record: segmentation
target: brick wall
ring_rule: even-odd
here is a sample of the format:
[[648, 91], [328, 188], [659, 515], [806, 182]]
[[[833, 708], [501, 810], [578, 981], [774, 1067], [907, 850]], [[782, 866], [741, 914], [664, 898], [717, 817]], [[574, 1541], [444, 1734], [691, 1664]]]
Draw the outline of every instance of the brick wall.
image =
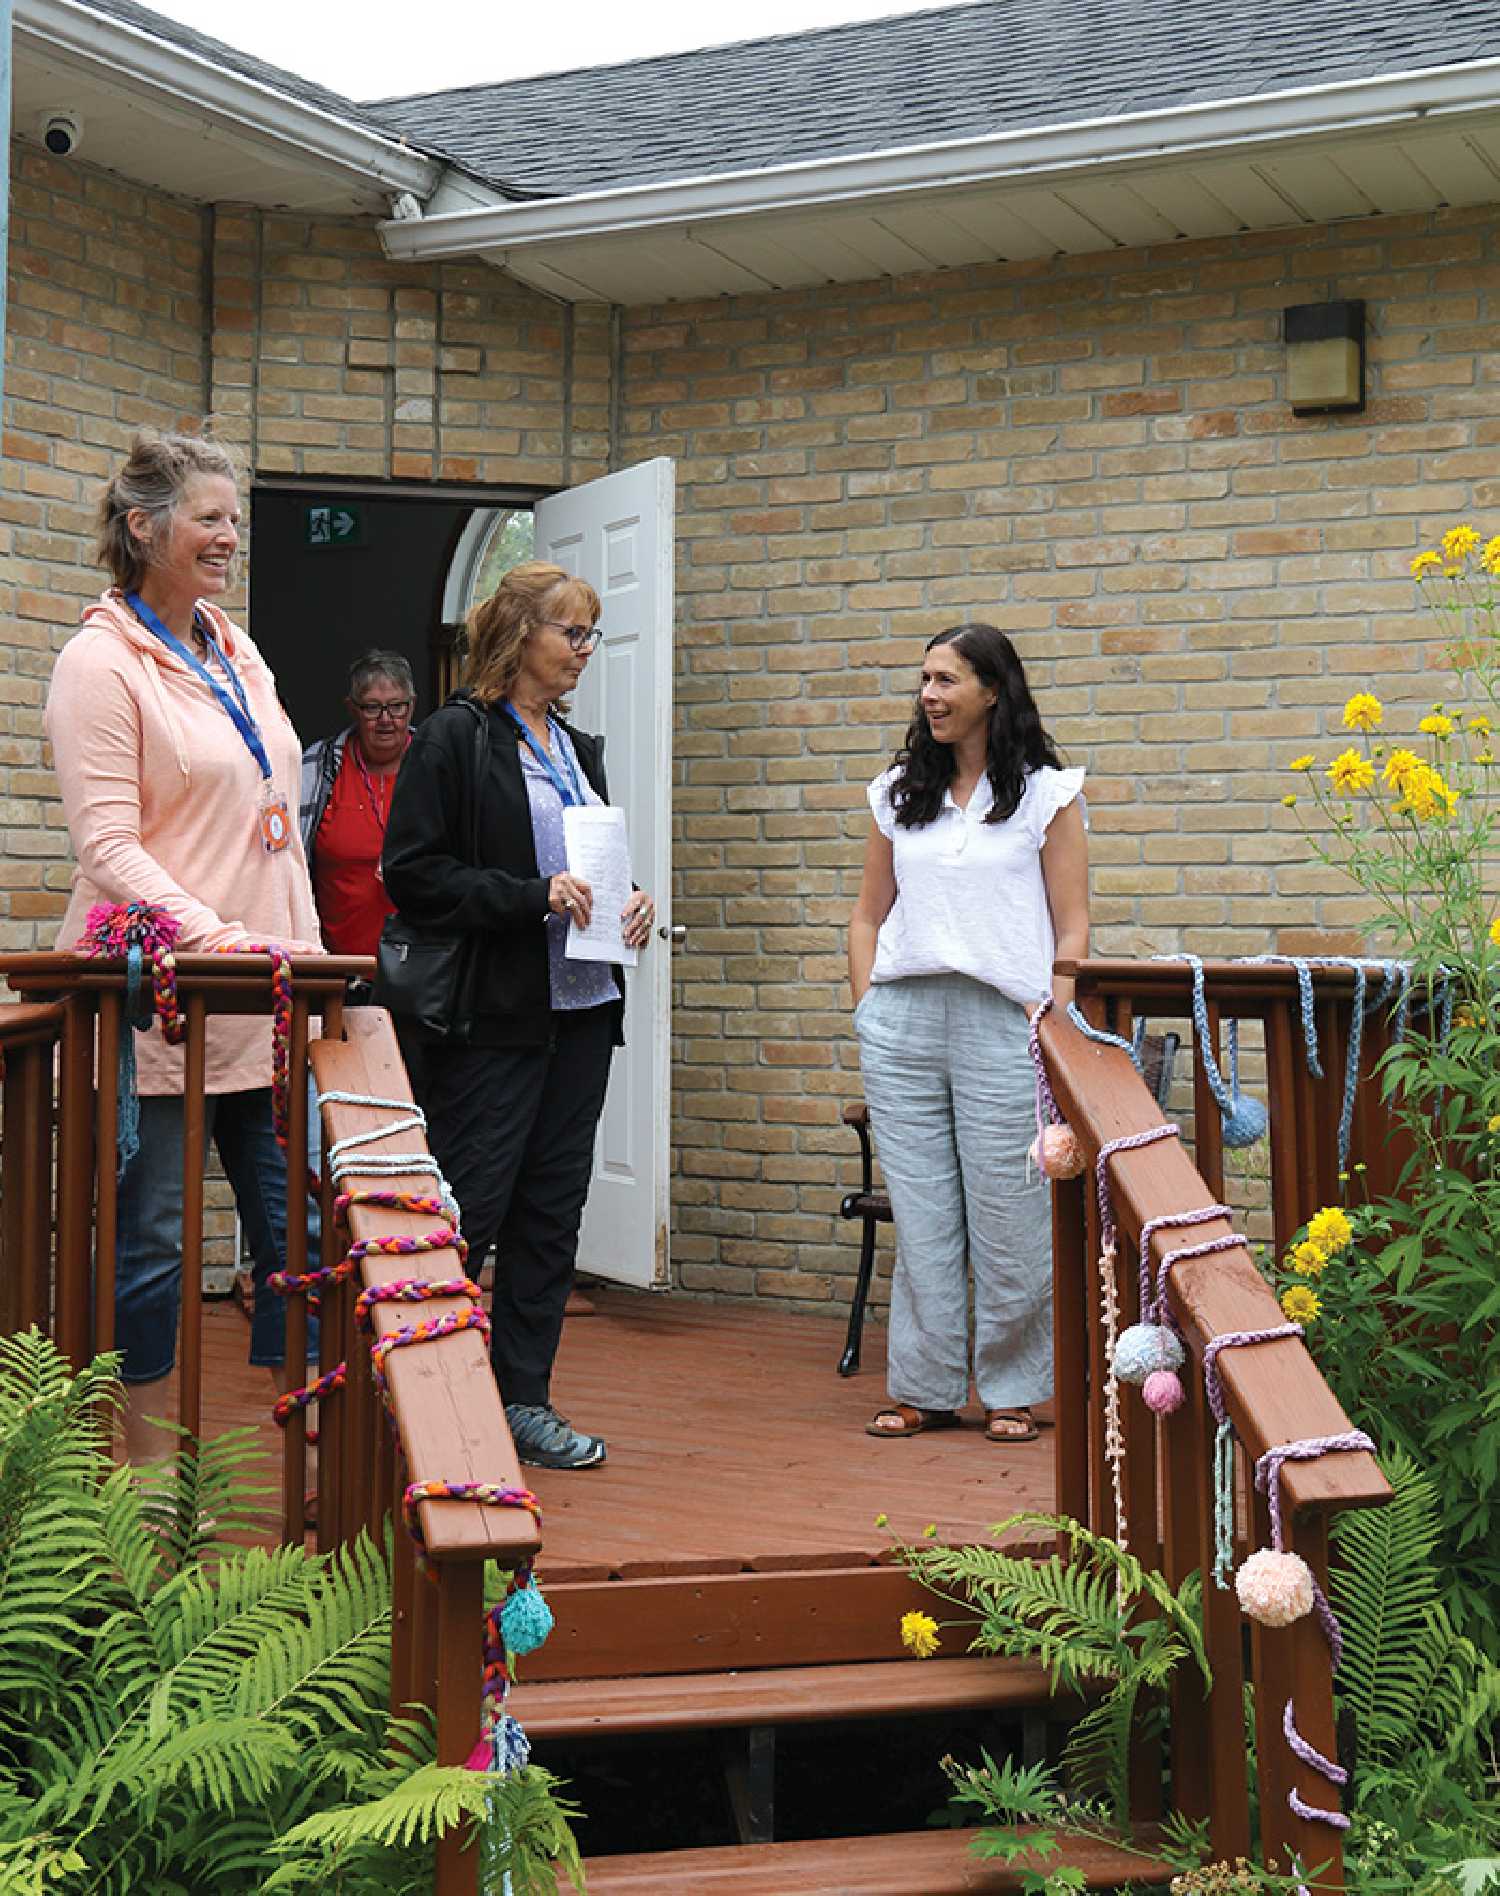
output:
[[[1436, 631], [1406, 575], [1412, 555], [1460, 517], [1500, 531], [1500, 225], [1486, 209], [625, 312], [622, 458], [675, 454], [680, 479], [676, 918], [690, 929], [678, 961], [674, 1252], [689, 1287], [821, 1302], [846, 1300], [856, 1232], [829, 1217], [852, 1175], [839, 1105], [859, 1089], [844, 980], [844, 930], [867, 826], [863, 787], [900, 739], [925, 638], [969, 616], [990, 620], [1014, 635], [1057, 740], [1091, 771], [1094, 942], [1103, 953], [1256, 952], [1314, 931], [1349, 931], [1360, 911], [1337, 875], [1312, 864], [1295, 815], [1281, 808], [1287, 760], [1335, 730], [1346, 695], [1373, 683], [1403, 731], [1444, 688]], [[1366, 297], [1371, 325], [1368, 408], [1358, 417], [1295, 419], [1283, 403], [1279, 311], [1333, 296]]]

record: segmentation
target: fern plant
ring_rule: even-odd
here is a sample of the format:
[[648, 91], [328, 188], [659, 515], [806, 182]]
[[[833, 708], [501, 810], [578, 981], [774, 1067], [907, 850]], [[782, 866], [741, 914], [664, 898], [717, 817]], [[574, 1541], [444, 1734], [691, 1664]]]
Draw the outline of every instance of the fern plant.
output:
[[363, 1538], [324, 1558], [297, 1548], [242, 1548], [224, 1537], [255, 1520], [254, 1454], [247, 1433], [200, 1448], [187, 1442], [164, 1475], [144, 1478], [110, 1463], [109, 1430], [120, 1392], [108, 1357], [74, 1375], [49, 1340], [34, 1331], [0, 1340], [0, 1889], [46, 1896], [184, 1896], [296, 1889], [366, 1896], [430, 1890], [434, 1841], [459, 1826], [479, 1837], [518, 1895], [555, 1887], [558, 1864], [582, 1887], [576, 1844], [553, 1779], [536, 1767], [503, 1778], [435, 1765], [430, 1721], [389, 1716], [390, 1585], [388, 1552]]

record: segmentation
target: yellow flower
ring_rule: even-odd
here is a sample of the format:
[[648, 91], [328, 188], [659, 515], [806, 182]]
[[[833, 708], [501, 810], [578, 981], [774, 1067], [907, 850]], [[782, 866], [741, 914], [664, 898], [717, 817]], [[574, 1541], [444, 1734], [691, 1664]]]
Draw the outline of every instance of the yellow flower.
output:
[[1307, 1239], [1329, 1255], [1342, 1251], [1352, 1240], [1352, 1227], [1346, 1213], [1340, 1207], [1324, 1207], [1310, 1220], [1307, 1229]]
[[1315, 762], [1314, 754], [1305, 754], [1293, 760], [1288, 767], [1292, 772], [1304, 773], [1310, 770]]
[[1500, 1135], [1500, 1114], [1496, 1114], [1490, 1118], [1487, 1124], [1487, 1129], [1491, 1134]]
[[1492, 922], [1489, 929], [1489, 939], [1495, 947], [1500, 948], [1500, 916], [1497, 916]]
[[876, 1515], [874, 1522], [875, 1527], [883, 1529], [888, 1526], [888, 1515], [883, 1512]]
[[1480, 737], [1486, 737], [1490, 735], [1492, 730], [1491, 720], [1484, 714], [1475, 714], [1469, 718], [1468, 722], [1470, 730]]
[[1383, 707], [1379, 699], [1369, 693], [1355, 693], [1346, 703], [1343, 713], [1343, 722], [1346, 728], [1367, 732], [1380, 726], [1383, 721]]
[[1428, 767], [1422, 759], [1409, 749], [1399, 748], [1394, 750], [1384, 766], [1382, 773], [1383, 780], [1391, 789], [1404, 790], [1406, 782], [1413, 774], [1425, 771]]
[[924, 1538], [933, 1539], [936, 1537], [938, 1531], [935, 1523], [930, 1523], [923, 1528], [922, 1533]]
[[1326, 773], [1329, 780], [1340, 794], [1351, 795], [1370, 788], [1375, 779], [1374, 763], [1351, 748], [1336, 757]]
[[937, 1623], [930, 1616], [914, 1610], [903, 1615], [900, 1622], [900, 1635], [903, 1645], [919, 1659], [929, 1658], [938, 1651], [940, 1644]]
[[1482, 543], [1481, 536], [1471, 525], [1462, 524], [1451, 529], [1442, 536], [1441, 547], [1445, 559], [1450, 562], [1463, 561], [1480, 548]]
[[1429, 550], [1418, 554], [1412, 561], [1410, 567], [1411, 576], [1419, 580], [1441, 568], [1442, 563], [1440, 555], [1434, 551]]
[[1295, 808], [1298, 800], [1295, 794], [1287, 794], [1281, 799], [1283, 807], [1290, 809]]
[[1454, 727], [1452, 719], [1442, 713], [1434, 713], [1420, 720], [1418, 729], [1425, 734], [1439, 738], [1445, 738], [1451, 735]]
[[1329, 1259], [1327, 1251], [1308, 1237], [1296, 1245], [1288, 1255], [1288, 1266], [1300, 1276], [1316, 1277], [1321, 1274], [1327, 1266]]
[[1500, 574], [1500, 535], [1497, 535], [1486, 544], [1481, 555], [1481, 563], [1485, 570], [1492, 575]]
[[1474, 761], [1477, 765], [1484, 766], [1494, 765], [1495, 758], [1493, 753], [1486, 749], [1476, 754]]
[[1322, 1306], [1318, 1295], [1306, 1284], [1297, 1284], [1288, 1287], [1282, 1294], [1280, 1300], [1282, 1310], [1289, 1320], [1304, 1324], [1312, 1323], [1317, 1317]]

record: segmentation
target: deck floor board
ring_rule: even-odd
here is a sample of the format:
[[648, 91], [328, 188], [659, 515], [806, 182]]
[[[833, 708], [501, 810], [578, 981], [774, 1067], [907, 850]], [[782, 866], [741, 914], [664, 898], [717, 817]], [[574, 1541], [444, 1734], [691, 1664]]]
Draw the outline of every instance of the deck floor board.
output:
[[[543, 1510], [542, 1572], [554, 1579], [864, 1563], [888, 1555], [892, 1532], [915, 1539], [931, 1524], [944, 1542], [974, 1541], [1018, 1507], [1051, 1508], [1054, 1496], [1052, 1430], [1031, 1443], [998, 1445], [985, 1440], [976, 1403], [963, 1429], [886, 1442], [864, 1434], [864, 1425], [884, 1398], [884, 1329], [868, 1327], [861, 1373], [845, 1380], [835, 1373], [843, 1327], [824, 1318], [604, 1288], [589, 1290], [596, 1314], [568, 1318], [555, 1376], [553, 1399], [578, 1425], [607, 1438], [610, 1458], [601, 1468], [579, 1472], [529, 1471]], [[279, 1433], [269, 1419], [269, 1373], [245, 1363], [249, 1327], [233, 1303], [205, 1305], [204, 1427], [210, 1433], [252, 1422], [269, 1452], [279, 1453]]]

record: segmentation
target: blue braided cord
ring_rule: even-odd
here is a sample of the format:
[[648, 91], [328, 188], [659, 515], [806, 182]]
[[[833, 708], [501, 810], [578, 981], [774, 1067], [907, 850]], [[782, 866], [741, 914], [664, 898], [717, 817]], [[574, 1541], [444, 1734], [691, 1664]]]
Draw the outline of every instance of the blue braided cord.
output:
[[1174, 955], [1155, 955], [1153, 960], [1186, 962], [1191, 969], [1193, 980], [1192, 1013], [1198, 1053], [1210, 1092], [1222, 1114], [1228, 1116], [1233, 1112], [1234, 1102], [1217, 1064], [1210, 1044], [1203, 965], [1200, 957], [1190, 951]]
[[1147, 1023], [1145, 1016], [1140, 1016], [1135, 1020], [1131, 1040], [1131, 1058], [1138, 1071], [1142, 1069]]
[[1070, 1002], [1067, 1009], [1067, 1018], [1088, 1039], [1098, 1044], [1111, 1046], [1125, 1052], [1139, 1072], [1141, 1066], [1141, 1060], [1132, 1042], [1102, 1029], [1095, 1028], [1082, 1013], [1075, 1002]]
[[140, 1106], [138, 1092], [135, 1032], [137, 1026], [149, 1027], [152, 1018], [149, 988], [142, 1005], [143, 951], [137, 941], [127, 949], [126, 985], [117, 1078], [117, 1180], [123, 1178], [127, 1165], [140, 1151]]
[[1354, 992], [1347, 1055], [1343, 1097], [1338, 1128], [1338, 1170], [1341, 1175], [1348, 1171], [1351, 1129], [1361, 1052], [1367, 978], [1364, 963], [1354, 961]]
[[1233, 1425], [1227, 1420], [1219, 1424], [1215, 1437], [1213, 1474], [1215, 1551], [1212, 1577], [1220, 1590], [1228, 1590], [1233, 1566]]
[[1233, 1017], [1227, 1024], [1228, 1071], [1231, 1100], [1239, 1096], [1239, 1020]]
[[1298, 983], [1300, 1008], [1308, 1071], [1314, 1077], [1320, 1079], [1324, 1077], [1320, 1063], [1311, 968], [1316, 958], [1266, 954], [1237, 958], [1238, 965], [1273, 966], [1291, 966], [1295, 971]]

